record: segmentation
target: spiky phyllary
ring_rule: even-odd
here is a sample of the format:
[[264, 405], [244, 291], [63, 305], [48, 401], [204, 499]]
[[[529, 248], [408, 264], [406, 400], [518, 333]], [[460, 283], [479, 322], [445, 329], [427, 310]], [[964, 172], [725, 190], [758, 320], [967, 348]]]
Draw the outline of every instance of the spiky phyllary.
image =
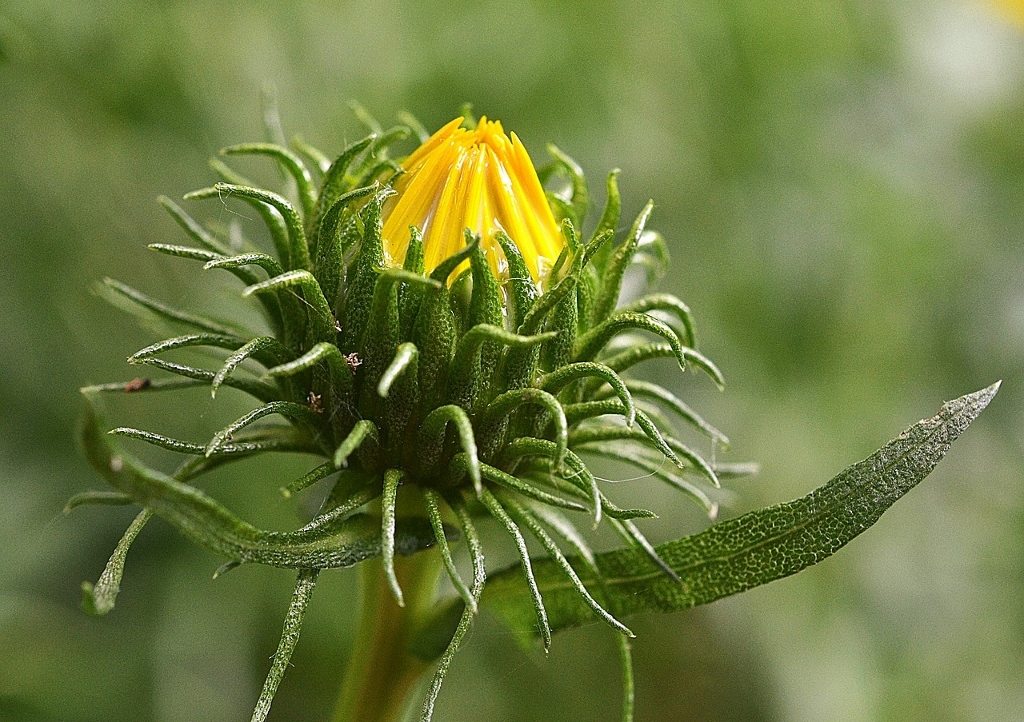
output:
[[[444, 672], [477, 610], [484, 582], [484, 561], [473, 519], [489, 514], [512, 536], [533, 593], [539, 632], [546, 648], [551, 636], [522, 533], [533, 535], [596, 614], [623, 635], [632, 635], [583, 585], [572, 564], [592, 564], [593, 555], [569, 518], [578, 513], [609, 524], [630, 546], [644, 551], [667, 575], [675, 576], [633, 522], [653, 513], [620, 508], [607, 498], [582, 457], [589, 455], [626, 462], [694, 497], [712, 515], [716, 506], [690, 473], [717, 487], [716, 469], [675, 437], [666, 410], [723, 446], [728, 441], [666, 388], [626, 377], [633, 366], [663, 356], [704, 371], [721, 387], [720, 371], [697, 351], [690, 309], [674, 296], [654, 293], [618, 306], [625, 275], [638, 264], [651, 280], [667, 260], [663, 239], [646, 228], [652, 203], [620, 234], [620, 202], [615, 170], [607, 178], [607, 205], [588, 238], [580, 236], [590, 197], [579, 165], [552, 145], [552, 162], [537, 172], [521, 142], [494, 121], [456, 119], [430, 137], [414, 123], [374, 134], [349, 146], [333, 162], [309, 145], [249, 144], [226, 148], [223, 155], [268, 155], [285, 171], [291, 188], [283, 195], [254, 187], [218, 160], [212, 165], [225, 181], [185, 197], [245, 201], [264, 219], [277, 253], [269, 255], [243, 239], [220, 237], [166, 198], [160, 200], [195, 245], [150, 245], [153, 250], [231, 272], [266, 316], [266, 332], [246, 331], [170, 307], [116, 281], [104, 281], [104, 290], [116, 300], [188, 332], [149, 346], [128, 359], [179, 376], [92, 387], [86, 391], [148, 391], [208, 385], [213, 395], [224, 385], [251, 395], [259, 405], [201, 444], [127, 427], [110, 432], [189, 455], [172, 475], [155, 472], [119, 450], [92, 415], [85, 434], [88, 456], [119, 492], [83, 494], [73, 502], [139, 503], [143, 508], [96, 587], [87, 586], [86, 604], [101, 613], [111, 608], [128, 545], [152, 514], [162, 516], [196, 541], [228, 557], [228, 566], [256, 562], [301, 570], [282, 642], [253, 719], [265, 716], [297, 636], [298, 625], [318, 572], [379, 556], [396, 600], [403, 601], [393, 559], [436, 545], [465, 610], [443, 654], [423, 711], [428, 718]], [[267, 532], [251, 527], [191, 484], [203, 474], [227, 462], [278, 451], [314, 453], [324, 461], [281, 489], [288, 497], [324, 480], [331, 487], [315, 517], [294, 532]], [[227, 350], [222, 366], [211, 371], [168, 360], [164, 355], [187, 346]], [[457, 572], [448, 543], [460, 533], [468, 541], [474, 579], [467, 585]], [[402, 164], [389, 159], [388, 148], [417, 130], [421, 144]], [[413, 514], [396, 512], [402, 496], [415, 500]], [[572, 551], [572, 563], [561, 553], [556, 536]], [[544, 191], [544, 183], [565, 186], [558, 192]]]

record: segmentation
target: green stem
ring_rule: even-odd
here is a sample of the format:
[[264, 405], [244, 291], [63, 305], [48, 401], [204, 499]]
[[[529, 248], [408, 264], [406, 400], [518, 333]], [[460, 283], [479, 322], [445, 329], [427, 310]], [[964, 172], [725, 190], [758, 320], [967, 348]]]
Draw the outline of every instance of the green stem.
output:
[[362, 606], [356, 639], [343, 682], [333, 722], [397, 722], [403, 718], [409, 692], [430, 667], [430, 663], [419, 658], [410, 651], [410, 644], [431, 610], [441, 566], [438, 554], [422, 553], [409, 557], [395, 558], [395, 570], [406, 601], [406, 607], [398, 607], [379, 559], [368, 560], [360, 565], [362, 585]]

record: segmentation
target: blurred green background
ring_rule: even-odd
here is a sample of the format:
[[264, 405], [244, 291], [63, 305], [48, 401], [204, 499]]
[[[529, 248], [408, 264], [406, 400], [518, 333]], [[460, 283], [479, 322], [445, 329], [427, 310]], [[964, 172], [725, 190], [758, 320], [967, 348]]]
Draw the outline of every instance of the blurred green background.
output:
[[[436, 129], [466, 101], [519, 134], [537, 160], [551, 140], [582, 162], [600, 204], [603, 174], [617, 165], [627, 213], [655, 198], [654, 224], [669, 240], [675, 263], [662, 285], [696, 310], [703, 349], [724, 369], [730, 388], [718, 395], [702, 377], [666, 378], [734, 439], [730, 459], [761, 461], [761, 475], [733, 483], [728, 515], [805, 494], [947, 400], [1005, 378], [1001, 395], [930, 478], [835, 558], [795, 577], [691, 613], [636, 619], [637, 720], [1024, 720], [1024, 509], [1021, 376], [1024, 347], [1024, 29], [980, 1], [674, 0], [509, 3], [426, 0], [358, 2], [205, 2], [198, 0], [20, 0], [0, 7], [0, 721], [247, 720], [280, 631], [293, 576], [278, 569], [244, 568], [211, 582], [218, 560], [158, 522], [147, 527], [132, 551], [117, 610], [98, 621], [78, 611], [78, 584], [96, 578], [132, 511], [90, 507], [62, 517], [61, 506], [75, 492], [103, 486], [75, 450], [79, 385], [135, 376], [123, 359], [152, 339], [89, 291], [95, 279], [110, 274], [164, 299], [240, 313], [237, 284], [145, 250], [145, 243], [186, 240], [153, 200], [160, 192], [175, 197], [212, 181], [206, 160], [223, 145], [262, 138], [260, 90], [275, 85], [285, 128], [333, 152], [365, 133], [346, 108], [355, 97], [386, 122], [406, 108]], [[604, 629], [585, 629], [558, 637], [550, 658], [520, 650], [498, 624], [483, 618], [460, 655], [442, 693], [437, 720], [618, 720], [618, 673], [614, 642]], [[324, 719], [351, 642], [356, 575], [325, 573], [271, 720]], [[112, 402], [114, 419], [199, 439], [238, 414], [245, 400], [195, 393], [184, 406], [165, 395]], [[288, 524], [295, 513], [272, 492], [293, 466], [287, 461], [246, 467], [215, 491], [244, 516]], [[664, 512], [651, 533], [663, 539], [705, 526], [698, 512], [644, 481], [634, 495]], [[208, 203], [195, 214], [227, 222], [231, 210]]]

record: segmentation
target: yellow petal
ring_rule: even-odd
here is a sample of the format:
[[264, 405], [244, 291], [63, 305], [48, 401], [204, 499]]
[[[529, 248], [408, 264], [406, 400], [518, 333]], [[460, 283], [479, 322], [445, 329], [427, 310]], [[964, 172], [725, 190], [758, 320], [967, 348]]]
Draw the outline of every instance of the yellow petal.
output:
[[505, 275], [508, 265], [493, 235], [499, 229], [505, 231], [518, 247], [535, 281], [539, 283], [562, 249], [564, 242], [530, 158], [517, 136], [506, 136], [500, 122], [482, 117], [474, 131], [460, 127], [463, 118], [458, 118], [445, 125], [411, 154], [402, 166], [405, 173], [394, 183], [397, 194], [385, 204], [383, 234], [385, 251], [390, 263], [400, 265], [404, 260], [410, 236], [409, 228], [414, 225], [423, 235], [425, 267], [428, 272], [464, 246], [464, 229], [482, 237], [481, 246], [496, 274]]

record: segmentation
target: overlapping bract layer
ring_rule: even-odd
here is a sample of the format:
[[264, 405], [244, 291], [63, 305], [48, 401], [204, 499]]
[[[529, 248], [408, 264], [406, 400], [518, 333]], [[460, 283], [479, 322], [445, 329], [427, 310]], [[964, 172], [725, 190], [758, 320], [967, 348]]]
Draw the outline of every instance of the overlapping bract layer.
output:
[[[582, 512], [609, 523], [624, 539], [673, 576], [632, 520], [653, 514], [620, 508], [608, 499], [582, 458], [586, 453], [631, 464], [689, 494], [713, 514], [715, 506], [703, 489], [683, 475], [692, 471], [717, 487], [716, 469], [677, 438], [664, 412], [672, 412], [720, 445], [726, 438], [661, 386], [623, 378], [632, 365], [664, 356], [703, 370], [721, 385], [718, 369], [696, 350], [691, 313], [676, 297], [654, 293], [617, 309], [624, 276], [634, 263], [654, 269], [666, 258], [661, 237], [645, 228], [652, 206], [648, 204], [619, 243], [613, 243], [620, 212], [615, 173], [608, 177], [608, 201], [596, 228], [585, 242], [578, 237], [587, 203], [586, 182], [575, 163], [552, 147], [553, 163], [541, 176], [563, 175], [568, 192], [545, 197], [523, 146], [504, 138], [497, 123], [482, 123], [475, 131], [448, 125], [409, 156], [404, 176], [387, 156], [388, 145], [409, 133], [401, 127], [351, 145], [332, 163], [309, 146], [299, 146], [321, 177], [318, 185], [299, 152], [275, 145], [250, 143], [225, 152], [274, 157], [295, 183], [297, 203], [248, 183], [218, 161], [214, 165], [225, 181], [185, 197], [243, 200], [264, 218], [277, 257], [245, 244], [239, 249], [220, 239], [169, 200], [161, 201], [197, 246], [151, 245], [156, 251], [204, 262], [204, 268], [228, 270], [245, 284], [244, 295], [258, 299], [271, 333], [255, 333], [177, 310], [113, 280], [104, 287], [115, 300], [187, 332], [153, 345], [129, 358], [184, 378], [97, 387], [92, 390], [154, 390], [196, 385], [237, 388], [261, 404], [200, 444], [126, 427], [112, 431], [190, 456], [171, 477], [144, 471], [110, 450], [91, 455], [124, 497], [151, 509], [236, 563], [252, 561], [309, 569], [311, 556], [296, 556], [283, 537], [244, 527], [243, 542], [260, 545], [258, 557], [230, 546], [242, 524], [189, 484], [219, 464], [274, 451], [305, 451], [325, 460], [281, 489], [292, 495], [328, 477], [336, 477], [321, 511], [297, 532], [303, 544], [331, 546], [345, 524], [374, 500], [381, 500], [379, 551], [397, 599], [403, 598], [392, 567], [404, 523], [396, 515], [399, 494], [421, 494], [441, 554], [467, 609], [428, 695], [424, 716], [428, 717], [444, 671], [473, 616], [482, 587], [483, 560], [471, 518], [486, 512], [506, 529], [520, 551], [545, 645], [551, 637], [522, 532], [535, 536], [595, 614], [623, 634], [629, 633], [589, 592], [554, 540], [557, 536], [583, 561], [593, 556], [565, 512]], [[459, 579], [446, 542], [446, 506], [468, 540], [477, 576], [471, 586]], [[220, 369], [207, 370], [164, 359], [166, 353], [198, 345], [229, 351]], [[300, 576], [303, 609], [316, 575]], [[324, 569], [355, 556], [322, 554]], [[260, 703], [264, 709], [279, 679], [273, 672]], [[266, 368], [260, 376], [242, 370], [253, 362]], [[634, 336], [637, 331], [660, 338], [654, 343]], [[423, 547], [415, 540], [404, 545], [407, 553]], [[271, 415], [287, 423], [265, 425]]]

